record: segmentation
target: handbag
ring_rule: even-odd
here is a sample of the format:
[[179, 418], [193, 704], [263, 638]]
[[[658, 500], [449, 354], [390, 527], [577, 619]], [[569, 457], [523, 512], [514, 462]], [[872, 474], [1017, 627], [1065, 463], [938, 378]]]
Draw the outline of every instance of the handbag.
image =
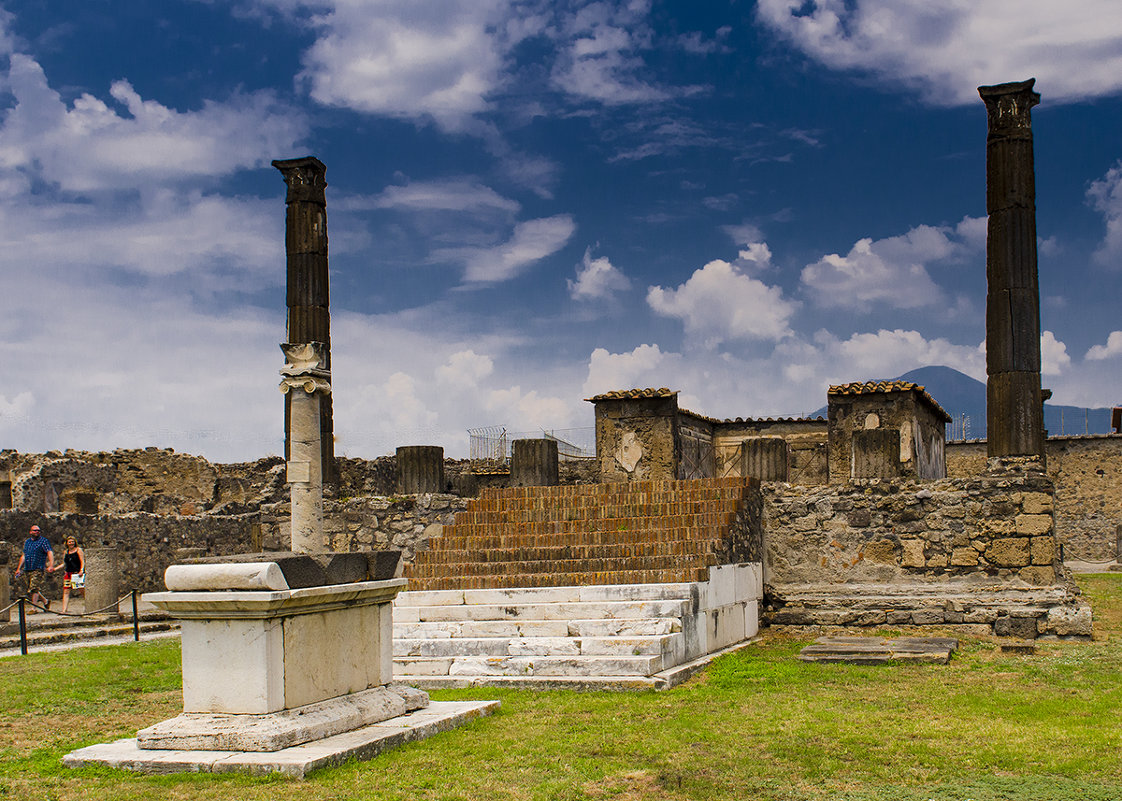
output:
[[85, 578], [84, 573], [80, 574], [76, 574], [71, 576], [71, 583], [73, 589], [84, 589], [85, 583]]

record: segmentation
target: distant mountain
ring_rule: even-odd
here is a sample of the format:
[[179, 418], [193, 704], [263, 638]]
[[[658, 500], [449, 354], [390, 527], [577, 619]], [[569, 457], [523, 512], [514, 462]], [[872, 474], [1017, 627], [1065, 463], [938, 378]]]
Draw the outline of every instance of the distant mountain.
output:
[[[910, 371], [893, 379], [871, 379], [905, 381], [925, 386], [926, 390], [947, 412], [954, 420], [948, 428], [948, 439], [973, 439], [986, 437], [986, 384], [947, 366], [929, 366]], [[1111, 409], [1055, 405], [1045, 403], [1045, 425], [1049, 435], [1098, 434], [1111, 433]], [[826, 406], [810, 414], [826, 416]]]

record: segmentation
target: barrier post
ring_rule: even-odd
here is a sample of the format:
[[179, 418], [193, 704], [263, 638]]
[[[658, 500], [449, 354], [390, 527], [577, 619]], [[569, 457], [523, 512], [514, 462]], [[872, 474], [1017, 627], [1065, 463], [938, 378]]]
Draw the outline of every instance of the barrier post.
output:
[[18, 611], [20, 638], [21, 655], [27, 655], [28, 651], [27, 644], [26, 615], [25, 617], [25, 599], [21, 597], [18, 601]]
[[138, 604], [137, 597], [137, 593], [136, 589], [131, 589], [131, 596], [134, 641], [139, 642]]

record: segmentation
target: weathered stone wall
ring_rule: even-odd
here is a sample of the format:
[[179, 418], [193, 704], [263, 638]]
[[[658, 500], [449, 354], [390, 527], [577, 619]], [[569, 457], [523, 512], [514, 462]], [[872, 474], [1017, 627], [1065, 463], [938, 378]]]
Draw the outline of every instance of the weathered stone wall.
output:
[[944, 450], [945, 426], [943, 418], [928, 404], [920, 400], [923, 396], [914, 391], [888, 391], [854, 394], [830, 393], [828, 406], [829, 422], [829, 479], [837, 484], [862, 475], [861, 458], [869, 455], [854, 447], [855, 443], [867, 443], [861, 436], [864, 432], [876, 431], [893, 432], [898, 438], [899, 445], [894, 457], [898, 460], [894, 472], [896, 476], [926, 479], [942, 478], [947, 476]]
[[[135, 588], [142, 591], [163, 589], [162, 578], [164, 570], [177, 559], [177, 549], [189, 548], [202, 550], [197, 555], [224, 555], [251, 551], [254, 538], [255, 516], [210, 516], [174, 517], [144, 513], [116, 515], [53, 514], [10, 510], [0, 512], [0, 539], [10, 543], [16, 560], [31, 524], [39, 524], [55, 550], [56, 560], [61, 558], [66, 537], [74, 536], [82, 547], [112, 546], [117, 548], [121, 573], [120, 584], [122, 592]], [[49, 597], [61, 598], [62, 572], [50, 574]]]
[[683, 410], [678, 414], [678, 427], [681, 456], [679, 464], [677, 478], [684, 480], [716, 477], [715, 454], [713, 444], [713, 424], [705, 418]]
[[[425, 549], [430, 539], [441, 534], [443, 526], [452, 523], [455, 513], [466, 510], [468, 500], [449, 494], [421, 494], [405, 496], [364, 496], [336, 500], [324, 499], [324, 549], [342, 552], [389, 549], [402, 550], [405, 562], [411, 562], [416, 551]], [[281, 550], [287, 547], [289, 526], [289, 504], [281, 503], [263, 513], [260, 528], [262, 550]]]
[[746, 440], [759, 437], [781, 437], [786, 441], [788, 448], [788, 481], [795, 484], [806, 485], [826, 484], [828, 479], [827, 421], [821, 418], [815, 419], [764, 419], [721, 421], [714, 424], [714, 447], [716, 455], [717, 476], [740, 476], [740, 464], [742, 443]]
[[766, 532], [766, 581], [770, 584], [988, 580], [1045, 586], [1057, 583], [1059, 565], [1053, 526], [1053, 484], [1046, 477], [1029, 475], [1019, 477], [952, 479], [928, 482], [881, 480], [807, 489], [778, 484], [764, 485], [764, 528]]
[[681, 458], [677, 398], [675, 394], [668, 396], [603, 400], [596, 402], [595, 411], [596, 441], [601, 481], [609, 483], [631, 481], [676, 479]]
[[[1065, 559], [1103, 561], [1116, 557], [1117, 527], [1122, 524], [1122, 435], [1092, 435], [1088, 436], [1052, 437], [1046, 441], [1047, 472], [1055, 485], [1055, 518], [1057, 539], [1064, 547]], [[969, 477], [985, 471], [987, 442], [980, 441], [947, 443], [948, 474], [953, 477]]]

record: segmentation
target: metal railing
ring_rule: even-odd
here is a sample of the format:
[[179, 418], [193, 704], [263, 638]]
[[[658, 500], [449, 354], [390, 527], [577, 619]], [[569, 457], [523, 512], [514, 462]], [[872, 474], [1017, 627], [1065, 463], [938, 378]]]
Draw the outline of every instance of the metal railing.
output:
[[140, 638], [138, 607], [138, 591], [134, 589], [121, 596], [111, 604], [100, 609], [81, 613], [57, 612], [52, 612], [48, 606], [41, 606], [33, 602], [29, 598], [21, 597], [6, 607], [0, 609], [0, 615], [4, 615], [14, 608], [18, 608], [20, 643], [21, 655], [28, 655], [26, 609], [28, 605], [41, 611], [65, 617], [83, 618], [98, 615], [112, 609], [119, 611], [120, 603], [126, 598], [131, 598], [131, 611], [134, 642], [139, 642]]
[[469, 429], [469, 460], [478, 461], [509, 462], [513, 443], [516, 439], [550, 439], [557, 442], [559, 457], [563, 459], [582, 459], [595, 457], [595, 429], [591, 427], [515, 432], [508, 431], [504, 426], [491, 426]]

